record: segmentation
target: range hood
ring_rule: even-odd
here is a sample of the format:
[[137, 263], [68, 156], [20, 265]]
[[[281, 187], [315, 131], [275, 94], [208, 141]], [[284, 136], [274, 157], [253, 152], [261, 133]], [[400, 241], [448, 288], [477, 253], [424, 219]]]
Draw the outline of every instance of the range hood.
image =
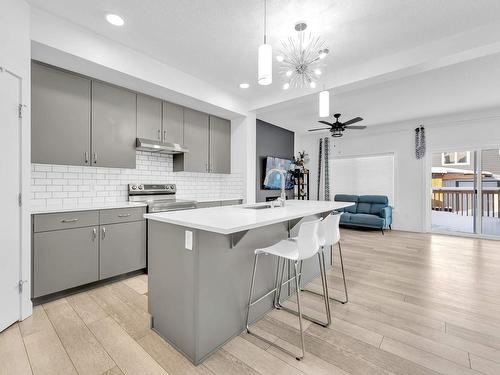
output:
[[136, 138], [136, 149], [142, 151], [154, 152], [168, 154], [177, 154], [189, 152], [188, 149], [178, 144], [169, 142], [164, 142], [153, 140], [146, 139], [142, 138]]

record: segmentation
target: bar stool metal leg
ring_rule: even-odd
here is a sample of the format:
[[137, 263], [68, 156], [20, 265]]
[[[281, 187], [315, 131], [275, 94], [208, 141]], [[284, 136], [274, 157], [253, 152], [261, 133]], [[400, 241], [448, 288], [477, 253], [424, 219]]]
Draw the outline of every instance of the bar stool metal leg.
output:
[[[277, 288], [275, 288], [263, 296], [259, 298], [255, 301], [252, 301], [254, 288], [255, 278], [257, 268], [258, 258], [258, 254], [256, 254], [254, 260], [254, 265], [252, 275], [248, 307], [247, 309], [246, 324], [246, 329], [247, 333], [258, 338], [264, 342], [281, 350], [291, 356], [296, 358], [297, 360], [301, 360], [304, 356], [305, 353], [304, 348], [304, 341], [302, 325], [302, 321], [299, 319], [301, 331], [301, 343], [302, 355], [298, 356], [294, 353], [282, 347], [251, 331], [249, 325], [249, 318], [250, 308], [257, 303], [261, 301], [272, 293], [275, 293], [274, 299], [276, 300], [276, 296]], [[280, 259], [278, 256], [278, 261], [277, 270], [279, 270]], [[277, 283], [279, 278], [277, 273]], [[283, 263], [287, 260], [283, 259]]]
[[344, 286], [345, 298], [344, 300], [340, 300], [333, 298], [334, 300], [343, 304], [347, 303], [348, 301], [348, 293], [346, 284], [346, 280], [345, 276], [343, 260], [342, 251], [340, 241], [338, 243], [339, 254], [341, 267], [341, 269], [343, 281]]
[[[331, 323], [331, 318], [329, 302], [328, 297], [328, 290], [326, 276], [326, 271], [324, 268], [324, 262], [322, 262], [322, 256], [323, 252], [319, 250], [318, 254], [318, 262], [320, 269], [320, 273], [322, 281], [323, 289], [323, 295], [325, 299], [325, 308], [327, 317], [327, 321], [325, 322], [322, 321], [305, 314], [302, 314], [302, 317], [312, 322], [327, 328]], [[281, 288], [295, 279], [296, 285], [300, 287], [300, 283], [301, 273], [297, 269], [297, 273], [292, 277], [286, 281], [284, 281], [284, 272], [282, 272], [280, 285], [278, 286], [277, 299], [278, 308], [298, 316], [298, 312], [283, 305], [281, 301]], [[299, 263], [298, 261], [297, 266], [298, 268]]]
[[298, 274], [298, 263], [296, 260], [294, 263], [294, 270], [296, 289], [297, 306], [298, 310], [297, 312], [298, 314], [300, 331], [301, 339], [301, 346], [302, 354], [300, 357], [296, 357], [297, 360], [302, 360], [300, 359], [304, 358], [305, 352], [304, 333], [303, 328], [303, 324], [302, 320], [303, 316], [301, 310], [300, 289]]
[[[345, 299], [343, 300], [338, 299], [333, 297], [329, 297], [329, 299], [338, 302], [342, 304], [346, 304], [348, 301], [348, 295], [346, 281], [344, 269], [343, 259], [340, 241], [336, 244], [338, 244], [339, 253], [341, 268], [343, 283], [344, 287]], [[333, 245], [331, 245], [330, 248], [330, 263], [332, 267], [333, 265]], [[310, 290], [302, 289], [302, 291], [311, 293], [322, 296], [323, 294]], [[326, 274], [326, 270], [325, 268], [325, 272]]]

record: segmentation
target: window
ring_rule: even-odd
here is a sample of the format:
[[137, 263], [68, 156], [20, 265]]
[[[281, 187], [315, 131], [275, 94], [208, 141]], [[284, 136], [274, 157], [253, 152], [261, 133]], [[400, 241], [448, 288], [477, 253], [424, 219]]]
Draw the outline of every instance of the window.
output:
[[390, 206], [394, 206], [394, 154], [379, 155], [358, 157], [335, 158], [330, 160], [330, 168], [331, 183], [333, 194], [376, 195], [385, 195], [388, 197]]
[[444, 152], [441, 154], [442, 164], [443, 166], [458, 165], [470, 165], [470, 152], [468, 151], [464, 151], [462, 152]]

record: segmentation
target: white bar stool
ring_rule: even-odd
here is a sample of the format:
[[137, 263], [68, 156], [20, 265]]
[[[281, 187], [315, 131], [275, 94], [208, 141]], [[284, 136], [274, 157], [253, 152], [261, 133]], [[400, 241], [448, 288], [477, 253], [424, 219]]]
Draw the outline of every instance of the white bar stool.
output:
[[[316, 322], [324, 326], [328, 326], [331, 322], [325, 264], [323, 253], [320, 249], [322, 241], [320, 235], [319, 220], [302, 223], [299, 230], [299, 234], [296, 241], [283, 240], [271, 246], [264, 248], [255, 250], [255, 254], [246, 321], [246, 328], [248, 333], [271, 345], [276, 347], [299, 360], [303, 358], [305, 353], [304, 338], [302, 319], [303, 317]], [[279, 295], [282, 287], [278, 288], [278, 283], [282, 286], [295, 279], [297, 303], [298, 311], [287, 309], [286, 310], [298, 315], [300, 330], [302, 355], [299, 356], [266, 339], [265, 338], [250, 331], [249, 320], [250, 308], [274, 292], [274, 303], [277, 308], [276, 299], [277, 291]], [[301, 261], [315, 256], [316, 254], [318, 257], [323, 287], [326, 315], [327, 313], [327, 323], [320, 322], [304, 315], [301, 311], [301, 304], [298, 266]], [[281, 281], [277, 272], [276, 279], [276, 284], [275, 288], [263, 296], [252, 302], [258, 259], [259, 255], [273, 255], [278, 257], [278, 263], [277, 270], [279, 272], [279, 261], [283, 262]], [[294, 261], [294, 276], [284, 283], [282, 282], [284, 270], [284, 265], [286, 261]]]
[[[344, 269], [343, 259], [341, 246], [340, 241], [340, 235], [339, 224], [342, 212], [338, 213], [331, 213], [320, 222], [322, 235], [321, 238], [323, 241], [322, 245], [323, 251], [328, 247], [330, 248], [330, 265], [333, 266], [333, 249], [334, 245], [338, 246], [340, 261], [345, 296], [344, 300], [340, 300], [333, 297], [329, 297], [330, 299], [344, 304], [348, 302], [348, 294]], [[314, 294], [321, 295], [323, 294], [314, 291], [308, 290], [303, 290]], [[299, 274], [301, 275], [302, 271], [302, 261], [300, 265], [300, 270]]]

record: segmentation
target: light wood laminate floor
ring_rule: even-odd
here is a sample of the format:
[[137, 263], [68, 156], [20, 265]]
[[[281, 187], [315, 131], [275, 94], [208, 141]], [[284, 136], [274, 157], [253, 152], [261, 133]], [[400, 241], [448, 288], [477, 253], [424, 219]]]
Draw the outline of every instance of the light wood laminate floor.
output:
[[[35, 307], [33, 316], [0, 334], [0, 374], [96, 374], [184, 374], [315, 374], [500, 374], [500, 242], [467, 238], [389, 231], [383, 236], [378, 232], [342, 230], [342, 240], [350, 300], [346, 305], [332, 303], [333, 322], [329, 329], [306, 322], [306, 358], [300, 362], [251, 336], [242, 334], [232, 340], [200, 366], [195, 367], [151, 330], [147, 310], [147, 276], [143, 275]], [[298, 350], [298, 325], [296, 317], [282, 311], [273, 311], [254, 325], [254, 329], [271, 340], [292, 350]], [[323, 313], [321, 297], [303, 293], [304, 310], [312, 315]], [[329, 272], [330, 292], [340, 298], [342, 287], [338, 266]], [[307, 287], [319, 290], [321, 283], [317, 280]]]

